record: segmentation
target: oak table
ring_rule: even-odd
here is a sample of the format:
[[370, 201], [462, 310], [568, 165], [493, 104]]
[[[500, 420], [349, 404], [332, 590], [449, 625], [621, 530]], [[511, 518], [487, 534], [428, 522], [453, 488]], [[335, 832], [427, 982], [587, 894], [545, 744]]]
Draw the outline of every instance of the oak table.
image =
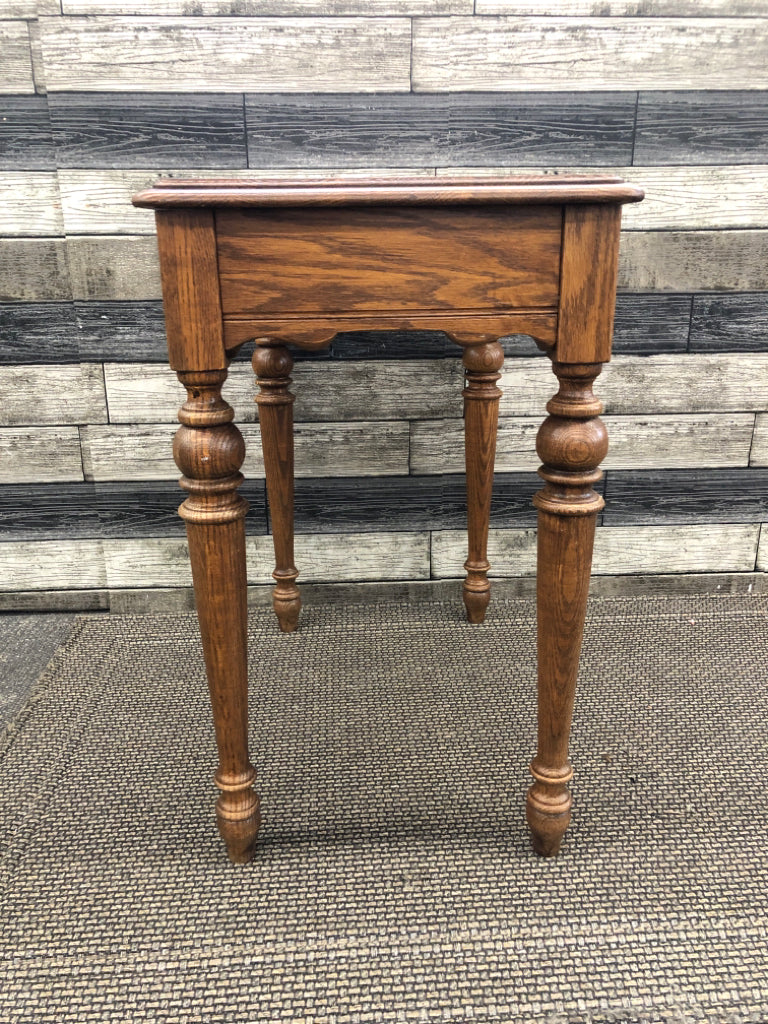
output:
[[592, 384], [611, 354], [621, 203], [641, 201], [643, 192], [613, 177], [486, 178], [162, 181], [133, 197], [134, 205], [155, 208], [170, 364], [187, 390], [173, 451], [188, 496], [179, 510], [185, 520], [219, 756], [217, 822], [232, 862], [246, 862], [253, 854], [261, 819], [247, 743], [248, 711], [245, 530], [246, 501], [238, 494], [245, 445], [221, 390], [230, 360], [244, 342], [254, 339], [260, 425], [276, 562], [274, 604], [281, 630], [295, 630], [301, 608], [293, 550], [293, 426], [289, 344], [308, 349], [322, 348], [340, 331], [398, 329], [443, 331], [463, 349], [468, 548], [463, 596], [469, 622], [482, 623], [489, 600], [487, 546], [503, 351], [498, 338], [516, 333], [530, 334], [549, 357], [560, 388], [550, 402], [536, 442], [544, 485], [532, 500], [538, 510], [537, 614], [538, 618], [538, 740], [526, 810], [535, 849], [544, 856], [556, 854], [570, 817], [568, 744], [589, 582], [596, 515], [604, 501], [594, 490], [608, 439]]

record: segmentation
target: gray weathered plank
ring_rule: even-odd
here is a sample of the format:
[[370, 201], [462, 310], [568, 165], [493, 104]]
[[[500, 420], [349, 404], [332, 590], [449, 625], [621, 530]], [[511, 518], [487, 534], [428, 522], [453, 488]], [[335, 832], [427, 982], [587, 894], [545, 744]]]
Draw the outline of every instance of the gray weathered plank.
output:
[[671, 92], [642, 92], [639, 97], [634, 160], [635, 165], [768, 163], [768, 106], [764, 93], [745, 91], [703, 92], [682, 90]]
[[[605, 469], [734, 467], [748, 465], [755, 419], [751, 413], [721, 413], [709, 415], [606, 416], [605, 420], [609, 436], [609, 452], [603, 464]], [[419, 474], [457, 473], [463, 471], [463, 427], [460, 420], [412, 422], [411, 427], [411, 472]], [[499, 472], [531, 471], [538, 468], [540, 461], [535, 451], [536, 435], [544, 416], [536, 417], [503, 417], [499, 424], [495, 469]], [[768, 464], [768, 441], [763, 461], [751, 464]]]
[[40, 171], [0, 171], [0, 233], [4, 236], [44, 236], [59, 235], [63, 233], [62, 212], [56, 173]]
[[609, 17], [632, 16], [656, 17], [663, 16], [683, 17], [730, 16], [756, 16], [765, 14], [765, 0], [641, 0], [556, 0], [545, 5], [538, 0], [476, 0], [475, 14], [485, 14], [532, 15], [583, 16]]
[[46, 78], [44, 61], [42, 51], [39, 19], [28, 22], [33, 78], [36, 93], [42, 95], [47, 94]]
[[83, 473], [79, 433], [76, 426], [57, 426], [53, 427], [0, 427], [0, 484], [51, 483], [83, 480]]
[[26, 94], [35, 92], [32, 67], [30, 40], [27, 22], [21, 20], [17, 21], [0, 21], [0, 94]]
[[768, 469], [750, 468], [658, 471], [654, 470], [610, 471], [605, 482], [606, 506], [603, 515], [604, 525], [642, 525], [680, 523], [752, 523], [768, 520]]
[[687, 350], [690, 322], [692, 297], [688, 295], [624, 294], [617, 296], [614, 325], [613, 352], [617, 354], [629, 354], [646, 355], [665, 352], [682, 352]]
[[170, 16], [224, 16], [228, 15], [249, 16], [342, 16], [347, 15], [390, 16], [473, 14], [473, 0], [194, 0], [194, 4], [186, 0], [62, 0], [63, 14], [92, 14]]
[[0, 544], [0, 577], [4, 591], [18, 590], [23, 591], [69, 589], [90, 589], [101, 588], [106, 585], [106, 574], [102, 541], [96, 538], [87, 540], [65, 540], [28, 542], [20, 541]]
[[[362, 423], [297, 424], [295, 431], [296, 477], [401, 476], [408, 474], [409, 438], [408, 424], [396, 422]], [[101, 481], [155, 480], [178, 479], [179, 473], [170, 454], [174, 428], [170, 424], [86, 426], [81, 428], [85, 479]], [[258, 424], [243, 424], [242, 431], [246, 444], [246, 456], [243, 471], [247, 478], [262, 478], [264, 473]]]
[[768, 290], [768, 231], [755, 229], [747, 230], [626, 232], [622, 234], [619, 268], [619, 288], [634, 292], [755, 291]]
[[557, 165], [629, 163], [631, 159], [635, 98], [631, 93], [598, 93], [587, 95], [577, 93], [489, 95], [482, 94], [339, 96], [248, 95], [245, 100], [250, 168], [295, 167], [299, 168], [350, 167], [363, 168], [413, 164], [417, 166], [470, 164], [476, 167], [508, 162], [521, 166], [550, 162]]
[[756, 416], [755, 429], [749, 461], [749, 466], [768, 466], [768, 413], [761, 413]]
[[4, 386], [3, 400], [0, 404], [0, 424], [4, 426], [103, 423], [108, 422], [102, 370], [99, 364], [78, 363], [69, 365], [49, 366], [34, 365], [8, 366], [3, 371]]
[[757, 557], [756, 562], [756, 567], [758, 570], [765, 571], [768, 569], [768, 531], [763, 523], [761, 527], [761, 531]]
[[78, 343], [78, 332], [73, 306], [67, 302], [46, 303], [0, 303], [0, 364], [47, 363], [61, 363], [76, 362], [81, 358]]
[[411, 21], [406, 18], [217, 18], [88, 17], [66, 17], [41, 19], [48, 91], [127, 91], [131, 89], [160, 92], [207, 91], [362, 92], [409, 91]]
[[536, 17], [417, 18], [414, 22], [412, 87], [417, 91], [540, 90], [606, 90], [675, 89], [683, 81], [688, 89], [756, 89], [768, 87], [768, 63], [765, 58], [768, 19], [715, 18], [558, 18]]
[[159, 260], [156, 240], [153, 236], [99, 237], [82, 236], [67, 239], [72, 296], [75, 300], [135, 300], [158, 299], [162, 297], [160, 281]]
[[768, 351], [768, 292], [694, 296], [690, 340], [690, 351], [697, 352]]
[[47, 102], [44, 96], [8, 96], [3, 99], [0, 120], [0, 168], [7, 170], [40, 170], [55, 169], [56, 161]]
[[55, 139], [60, 168], [132, 168], [163, 167], [169, 169], [184, 167], [215, 168], [230, 170], [247, 167], [243, 105], [239, 95], [198, 94], [174, 95], [152, 93], [60, 94], [53, 93], [49, 98], [51, 126]]
[[40, 301], [66, 299], [70, 297], [70, 288], [66, 244], [63, 239], [42, 238], [28, 239], [24, 238], [0, 239], [0, 302], [25, 301]]
[[60, 0], [3, 0], [0, 9], [3, 18], [17, 18], [34, 19], [43, 15], [57, 15], [61, 13]]

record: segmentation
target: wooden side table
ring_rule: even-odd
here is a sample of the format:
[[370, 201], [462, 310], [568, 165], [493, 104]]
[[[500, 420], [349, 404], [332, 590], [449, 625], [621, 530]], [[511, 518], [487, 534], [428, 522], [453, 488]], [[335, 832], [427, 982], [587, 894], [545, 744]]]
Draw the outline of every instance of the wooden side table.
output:
[[489, 600], [487, 544], [503, 352], [498, 338], [514, 333], [530, 334], [549, 356], [560, 386], [536, 439], [544, 486], [533, 499], [538, 511], [538, 749], [530, 767], [534, 781], [527, 795], [527, 817], [538, 853], [556, 854], [570, 817], [568, 744], [589, 581], [596, 514], [604, 503], [594, 489], [608, 440], [592, 385], [611, 351], [621, 204], [642, 200], [642, 191], [611, 177], [535, 177], [494, 179], [164, 181], [134, 197], [134, 205], [155, 208], [170, 364], [188, 391], [173, 449], [188, 496], [179, 510], [185, 520], [219, 756], [217, 822], [233, 862], [251, 859], [261, 819], [247, 743], [245, 500], [238, 495], [245, 444], [221, 392], [230, 360], [245, 341], [256, 339], [254, 365], [260, 390], [257, 398], [276, 559], [274, 604], [281, 630], [296, 629], [300, 606], [293, 549], [293, 430], [289, 343], [308, 349], [323, 347], [340, 331], [397, 328], [442, 330], [463, 349], [468, 527], [468, 555], [463, 593], [469, 622], [482, 623]]

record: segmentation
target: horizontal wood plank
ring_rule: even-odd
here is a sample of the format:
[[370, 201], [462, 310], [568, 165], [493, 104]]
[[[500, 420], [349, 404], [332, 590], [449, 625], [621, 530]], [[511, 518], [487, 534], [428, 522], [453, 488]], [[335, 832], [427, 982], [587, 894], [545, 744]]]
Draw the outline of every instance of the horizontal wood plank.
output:
[[768, 531], [764, 523], [761, 528], [761, 532], [756, 563], [756, 568], [760, 571], [766, 571], [768, 568]]
[[[297, 424], [295, 432], [295, 468], [297, 477], [400, 476], [408, 474], [409, 440], [408, 424], [396, 422], [362, 423]], [[158, 480], [178, 479], [179, 472], [173, 461], [171, 450], [174, 428], [169, 424], [85, 426], [81, 430], [85, 479], [100, 481]], [[243, 469], [246, 478], [263, 478], [264, 473], [259, 430], [257, 424], [244, 424], [242, 431], [246, 444], [246, 457]]]
[[52, 172], [30, 171], [0, 171], [0, 233], [4, 236], [48, 236], [63, 234], [62, 211], [56, 174]]
[[749, 462], [749, 466], [768, 466], [768, 413], [761, 413], [756, 416], [755, 428], [750, 457]]
[[[41, 19], [48, 91], [152, 91], [157, 92], [210, 91], [236, 93], [246, 90], [275, 92], [409, 91], [411, 21], [406, 18], [280, 18], [235, 18], [65, 17]], [[298, 54], [311, 54], [312, 59], [297, 59]]]
[[752, 229], [747, 230], [626, 232], [622, 234], [619, 268], [619, 288], [636, 292], [753, 291], [765, 290], [768, 285], [768, 231]]
[[251, 168], [295, 167], [299, 168], [417, 166], [495, 166], [498, 162], [518, 165], [619, 164], [631, 162], [635, 97], [629, 93], [597, 93], [591, 94], [563, 93], [556, 96], [536, 93], [503, 95], [464, 94], [426, 95], [413, 94], [316, 96], [246, 95], [249, 163]]
[[74, 310], [71, 303], [65, 302], [45, 303], [0, 303], [0, 364], [49, 363], [53, 364], [75, 362], [81, 358], [78, 344], [79, 336]]
[[690, 325], [692, 296], [688, 295], [640, 294], [623, 293], [617, 296], [614, 324], [613, 351], [616, 355], [648, 355], [656, 353], [683, 352], [687, 350]]
[[7, 96], [3, 98], [0, 120], [0, 170], [52, 170], [56, 168], [56, 160], [46, 96]]
[[22, 238], [0, 239], [0, 302], [24, 301], [37, 302], [51, 300], [68, 299], [70, 295], [70, 285], [66, 243], [64, 239], [48, 238]]
[[[604, 416], [609, 436], [609, 452], [603, 464], [604, 469], [736, 467], [748, 465], [755, 417], [747, 412], [709, 415]], [[460, 420], [417, 421], [411, 424], [411, 472], [418, 474], [457, 473], [463, 471], [463, 426]], [[536, 435], [544, 415], [537, 417], [504, 417], [499, 424], [496, 458], [496, 472], [516, 472], [536, 470], [541, 463], [535, 451]], [[768, 444], [766, 444], [764, 464], [768, 464]]]
[[35, 92], [32, 68], [30, 37], [27, 22], [22, 20], [14, 21], [0, 21], [0, 94], [27, 94]]
[[[765, 13], [764, 0], [645, 0], [641, 3], [636, 0], [557, 0], [546, 5], [546, 13], [559, 16], [591, 16], [610, 17], [633, 16], [653, 17], [666, 16], [680, 17], [733, 16], [757, 16]], [[539, 15], [543, 13], [541, 0], [476, 0], [475, 14]]]
[[49, 98], [51, 126], [55, 139], [60, 168], [193, 168], [225, 168], [229, 171], [247, 166], [243, 104], [241, 96], [193, 93], [185, 95], [129, 92], [125, 93], [52, 93]]
[[671, 523], [747, 523], [768, 520], [768, 470], [751, 468], [659, 471], [653, 470], [610, 471], [605, 482], [606, 507], [603, 514], [603, 522], [607, 525], [645, 525]]
[[683, 81], [688, 89], [755, 89], [768, 87], [768, 65], [765, 60], [768, 19], [713, 18], [611, 18], [492, 17], [415, 19], [414, 23], [412, 84], [416, 91], [541, 90], [606, 90], [676, 89]]
[[763, 352], [768, 351], [768, 292], [694, 296], [689, 349], [693, 352], [725, 352], [748, 351]]
[[105, 237], [73, 237], [67, 240], [72, 297], [77, 300], [141, 300], [162, 298], [157, 242], [155, 236]]
[[0, 544], [0, 589], [4, 591], [24, 591], [70, 589], [89, 589], [104, 588], [107, 579], [102, 541], [97, 539], [81, 540], [59, 539], [55, 541], [13, 542]]
[[49, 427], [0, 427], [0, 484], [53, 483], [83, 480], [83, 472], [80, 439], [77, 426], [61, 426]]
[[61, 14], [60, 0], [3, 0], [2, 7], [2, 16], [9, 19], [14, 18], [35, 19], [41, 15]]
[[50, 366], [28, 365], [6, 367], [3, 373], [4, 385], [3, 401], [0, 405], [0, 425], [4, 426], [103, 423], [107, 422], [107, 410], [101, 365], [96, 364], [78, 363], [70, 365]]
[[62, 0], [63, 14], [92, 14], [171, 16], [223, 16], [235, 14], [239, 16], [339, 16], [350, 15], [385, 16], [392, 15], [407, 16], [437, 14], [472, 14], [474, 0], [235, 0], [196, 0], [192, 4], [187, 0]]
[[671, 92], [644, 92], [639, 95], [635, 148], [633, 162], [637, 165], [682, 164], [713, 164], [768, 163], [768, 107], [763, 93], [747, 91], [700, 91], [679, 89]]

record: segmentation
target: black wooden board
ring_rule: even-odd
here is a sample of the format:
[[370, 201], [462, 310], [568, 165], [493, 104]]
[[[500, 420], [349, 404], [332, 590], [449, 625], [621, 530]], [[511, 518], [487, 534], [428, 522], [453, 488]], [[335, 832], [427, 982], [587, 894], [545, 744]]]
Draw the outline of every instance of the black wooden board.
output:
[[606, 504], [602, 522], [607, 526], [714, 523], [753, 523], [768, 519], [768, 468], [728, 468], [728, 469], [611, 471], [607, 473], [605, 490]]
[[255, 168], [389, 167], [456, 166], [534, 166], [545, 164], [625, 165], [631, 161], [635, 93], [483, 93], [351, 95], [246, 95], [249, 166]]
[[56, 168], [56, 158], [53, 143], [46, 96], [3, 96], [0, 105], [0, 170], [50, 170]]
[[614, 328], [613, 352], [621, 354], [634, 354], [645, 355], [686, 351], [690, 324], [691, 296], [670, 294], [640, 294], [622, 293], [617, 298]]
[[66, 301], [45, 303], [0, 303], [0, 364], [51, 363], [56, 364], [72, 363], [80, 360], [78, 349], [78, 332], [73, 305]]
[[85, 361], [134, 362], [167, 362], [167, 350], [162, 302], [158, 300], [140, 301], [88, 302], [79, 301], [74, 303], [80, 358]]
[[242, 95], [235, 94], [76, 93], [52, 93], [48, 96], [52, 128], [61, 168], [204, 168], [239, 169], [247, 166]]
[[757, 91], [677, 91], [673, 92], [640, 92], [638, 104], [636, 138], [633, 162], [637, 165], [685, 164], [690, 165], [768, 163], [768, 93]]
[[690, 350], [694, 352], [768, 351], [768, 292], [752, 293], [728, 293], [709, 295], [694, 296], [690, 341]]

